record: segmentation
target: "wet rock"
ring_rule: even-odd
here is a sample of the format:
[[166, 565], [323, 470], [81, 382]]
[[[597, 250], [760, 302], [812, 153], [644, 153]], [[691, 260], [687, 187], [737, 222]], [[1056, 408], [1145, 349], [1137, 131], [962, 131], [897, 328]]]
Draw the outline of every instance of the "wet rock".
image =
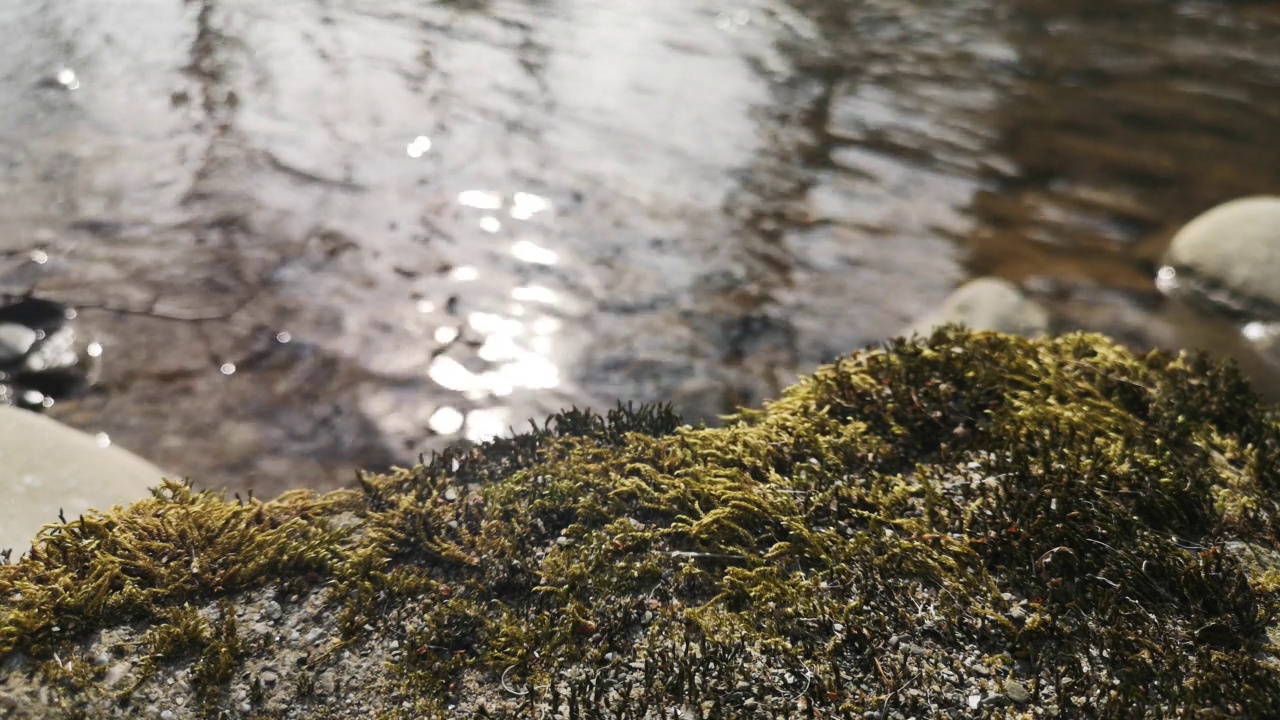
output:
[[1280, 216], [1280, 196], [1257, 196], [1234, 200], [1215, 207], [1194, 219], [1176, 234], [1165, 256], [1166, 266], [1160, 270], [1156, 283], [1168, 294], [1189, 298], [1226, 314], [1260, 319], [1280, 319]]
[[70, 320], [76, 316], [74, 310], [56, 302], [29, 298], [0, 307], [0, 380], [5, 381], [0, 393], [0, 404], [11, 404], [39, 411], [50, 405], [54, 399], [70, 396], [93, 382], [97, 367], [97, 357], [81, 358], [78, 349], [78, 335]]
[[39, 333], [31, 328], [15, 323], [2, 323], [0, 327], [0, 364], [9, 364], [18, 362], [24, 357], [39, 338]]
[[42, 525], [57, 521], [59, 512], [72, 519], [92, 508], [107, 510], [115, 505], [128, 503], [146, 496], [150, 487], [159, 483], [165, 473], [150, 463], [118, 447], [103, 444], [109, 438], [90, 436], [43, 416], [23, 410], [0, 406], [0, 486], [8, 491], [7, 501], [0, 508], [0, 547], [24, 551]]
[[0, 307], [0, 324], [17, 324], [31, 329], [42, 335], [50, 335], [63, 328], [67, 321], [74, 316], [74, 312], [62, 304], [47, 300], [32, 298], [27, 298]]
[[1032, 337], [1049, 333], [1050, 320], [1048, 311], [1036, 301], [1028, 297], [1013, 283], [999, 278], [984, 277], [973, 280], [956, 289], [936, 310], [908, 327], [903, 334], [908, 336], [912, 334], [927, 335], [938, 327], [949, 323], [965, 326], [974, 330], [990, 330]]

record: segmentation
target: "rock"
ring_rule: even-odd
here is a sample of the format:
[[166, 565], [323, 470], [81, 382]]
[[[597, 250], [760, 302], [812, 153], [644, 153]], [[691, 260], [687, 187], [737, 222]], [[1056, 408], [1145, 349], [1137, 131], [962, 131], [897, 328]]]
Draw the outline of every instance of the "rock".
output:
[[1280, 196], [1256, 196], [1229, 201], [1196, 217], [1176, 234], [1165, 256], [1165, 265], [1158, 274], [1157, 285], [1167, 293], [1191, 297], [1202, 304], [1231, 315], [1242, 315], [1257, 319], [1280, 321]]
[[147, 496], [151, 487], [159, 484], [166, 473], [150, 463], [116, 446], [104, 445], [100, 439], [75, 430], [49, 418], [24, 410], [0, 406], [0, 486], [6, 489], [6, 501], [0, 507], [0, 548], [12, 548], [19, 553], [26, 550], [42, 525], [58, 521], [59, 510], [69, 521], [92, 508], [106, 510]]
[[0, 389], [0, 404], [12, 404], [41, 411], [55, 399], [68, 396], [94, 383], [100, 362], [99, 352], [86, 349], [83, 358], [78, 350], [78, 332], [70, 320], [75, 317], [75, 311], [61, 304], [45, 300], [29, 298], [0, 307], [0, 366], [4, 371], [5, 386]]
[[0, 307], [0, 324], [17, 324], [50, 336], [65, 326], [67, 320], [74, 316], [74, 311], [64, 305], [51, 301], [33, 298], [28, 298]]
[[111, 666], [107, 671], [102, 680], [103, 685], [108, 688], [111, 688], [118, 684], [128, 673], [131, 668], [131, 663], [126, 662], [119, 662]]
[[24, 357], [39, 338], [39, 333], [31, 328], [15, 323], [1, 323], [0, 328], [0, 365], [17, 363]]
[[1020, 683], [1011, 679], [1005, 681], [1003, 688], [1006, 696], [1015, 703], [1024, 704], [1031, 701], [1032, 697], [1029, 691]]
[[956, 289], [935, 311], [914, 323], [904, 331], [904, 335], [930, 335], [937, 327], [950, 323], [964, 326], [974, 330], [987, 330], [1032, 337], [1048, 334], [1050, 326], [1049, 312], [1036, 301], [1028, 297], [1014, 284], [1004, 279], [985, 277], [973, 280]]
[[264, 609], [264, 614], [270, 621], [278, 621], [282, 616], [283, 611], [281, 605], [274, 600], [267, 603]]
[[318, 695], [323, 696], [329, 696], [334, 694], [337, 688], [336, 674], [332, 671], [325, 671], [318, 676], [315, 685], [315, 690]]
[[[746, 411], [719, 429], [685, 431], [659, 409], [602, 418], [579, 411], [555, 416], [541, 430], [368, 479], [364, 487], [243, 502], [168, 481], [151, 498], [48, 532], [39, 553], [0, 568], [0, 655], [38, 657], [21, 672], [0, 673], [0, 693], [16, 698], [6, 720], [153, 717], [166, 708], [184, 720], [251, 704], [256, 713], [290, 719], [398, 714], [408, 717], [524, 717], [535, 702], [568, 717], [555, 692], [585, 716], [645, 715], [637, 706], [678, 709], [720, 699], [724, 718], [883, 712], [886, 718], [1051, 716], [1050, 708], [1090, 716], [1199, 717], [1222, 708], [1224, 685], [1249, 689], [1227, 696], [1233, 716], [1276, 717], [1280, 672], [1257, 626], [1280, 550], [1268, 519], [1280, 513], [1271, 475], [1241, 476], [1280, 463], [1280, 426], [1229, 368], [1212, 368], [1161, 355], [1138, 356], [1094, 334], [1041, 340], [943, 330], [931, 341], [863, 351], [817, 371], [763, 409]], [[318, 628], [338, 643], [313, 653], [241, 635], [270, 599], [281, 597], [279, 627]], [[1071, 598], [1049, 591], [1026, 547], [1059, 548], [1078, 541], [1080, 580]], [[79, 666], [105, 650], [134, 668], [112, 684]], [[1030, 595], [1031, 632], [971, 619], [994, 616]], [[1081, 538], [1113, 538], [1123, 531], [1139, 539], [1120, 551], [1085, 555]], [[434, 501], [449, 484], [473, 489], [485, 502], [454, 504]], [[957, 439], [949, 428], [981, 412], [981, 431]], [[1195, 591], [1149, 595], [1153, 565], [1167, 584]], [[1225, 550], [1188, 555], [1187, 539], [1204, 537]], [[672, 672], [714, 678], [713, 685], [663, 682]], [[546, 552], [559, 531], [571, 527], [574, 543]], [[1115, 650], [1130, 637], [1143, 637], [1142, 654]], [[877, 473], [886, 458], [914, 472]], [[1072, 643], [1040, 642], [1046, 633], [1070, 633]], [[836, 618], [846, 631], [835, 640], [822, 629]], [[821, 585], [796, 569], [822, 565]], [[1031, 513], [1074, 522], [1020, 522]], [[565, 632], [588, 621], [602, 633]]]

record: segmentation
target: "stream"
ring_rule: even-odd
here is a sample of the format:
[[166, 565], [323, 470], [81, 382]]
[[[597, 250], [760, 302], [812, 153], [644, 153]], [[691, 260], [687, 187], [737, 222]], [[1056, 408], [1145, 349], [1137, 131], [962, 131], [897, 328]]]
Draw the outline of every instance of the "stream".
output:
[[101, 374], [91, 391], [48, 408], [51, 416], [128, 448], [201, 485], [273, 495], [289, 487], [332, 488], [352, 482], [356, 468], [387, 468], [462, 439], [478, 442], [570, 405], [605, 409], [620, 401], [671, 401], [690, 420], [710, 420], [740, 404], [758, 404], [822, 362], [892, 336], [971, 276], [994, 275], [1014, 280], [1051, 309], [1060, 328], [1104, 331], [1135, 347], [1182, 346], [1152, 279], [1172, 231], [1215, 203], [1280, 187], [1280, 3], [1129, 0], [435, 0], [27, 0], [0, 5], [0, 188], [0, 294], [39, 296], [76, 308], [81, 334], [101, 347]]

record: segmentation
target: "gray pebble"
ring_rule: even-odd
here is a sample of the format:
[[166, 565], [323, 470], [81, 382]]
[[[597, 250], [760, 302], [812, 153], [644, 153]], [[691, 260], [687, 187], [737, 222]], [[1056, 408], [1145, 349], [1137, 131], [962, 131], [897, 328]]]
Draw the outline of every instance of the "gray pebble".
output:
[[1008, 698], [1019, 704], [1024, 704], [1028, 702], [1032, 699], [1030, 692], [1019, 682], [1012, 680], [1007, 680], [1004, 684], [1004, 690]]
[[445, 491], [444, 496], [445, 499], [450, 502], [456, 501], [458, 497], [458, 491], [454, 488], [450, 487]]
[[327, 670], [320, 674], [315, 683], [315, 691], [322, 696], [335, 694], [337, 685], [335, 676], [333, 672]]
[[1007, 703], [1007, 697], [1002, 694], [992, 694], [985, 697], [982, 701], [981, 705], [985, 707], [990, 706], [1001, 706]]
[[170, 710], [166, 709], [159, 713], [160, 720], [174, 720], [175, 714]]
[[259, 678], [263, 685], [267, 687], [274, 687], [279, 680], [279, 676], [276, 672], [269, 670], [262, 672]]
[[267, 603], [264, 608], [264, 615], [269, 619], [273, 621], [278, 621], [282, 616], [283, 612], [279, 603], [273, 600]]
[[107, 671], [102, 681], [104, 686], [110, 688], [120, 682], [128, 672], [131, 666], [127, 661], [123, 661], [111, 666]]

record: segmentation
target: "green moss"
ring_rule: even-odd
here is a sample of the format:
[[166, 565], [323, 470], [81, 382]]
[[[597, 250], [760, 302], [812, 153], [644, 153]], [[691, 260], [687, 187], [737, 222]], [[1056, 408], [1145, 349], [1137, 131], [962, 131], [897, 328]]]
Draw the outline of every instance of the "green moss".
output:
[[[417, 468], [360, 480], [360, 490], [234, 503], [172, 483], [130, 508], [61, 525], [45, 533], [31, 557], [0, 570], [0, 650], [48, 657], [88, 631], [130, 621], [150, 625], [146, 642], [155, 661], [195, 657], [197, 682], [214, 702], [247, 653], [227, 612], [212, 624], [189, 605], [272, 583], [326, 580], [330, 605], [350, 645], [374, 631], [402, 637], [406, 650], [383, 686], [420, 718], [460, 705], [483, 717], [530, 713], [538, 702], [581, 716], [640, 717], [673, 707], [704, 717], [747, 717], [766, 707], [783, 715], [826, 716], [874, 709], [920, 715], [937, 706], [963, 708], [964, 697], [936, 690], [973, 671], [960, 658], [977, 657], [998, 689], [1022, 661], [1034, 667], [1020, 682], [1069, 717], [1280, 717], [1280, 675], [1265, 633], [1277, 610], [1277, 568], [1243, 562], [1227, 541], [1275, 548], [1280, 438], [1275, 412], [1256, 398], [1235, 370], [1189, 358], [1131, 354], [1096, 335], [1037, 341], [946, 329], [923, 341], [861, 352], [815, 372], [762, 409], [740, 411], [721, 429], [685, 428], [664, 408], [620, 409], [605, 417], [571, 410], [519, 437], [446, 453]], [[496, 702], [467, 696], [468, 677], [511, 689]], [[94, 693], [92, 674], [65, 687]], [[991, 707], [987, 712], [1017, 716], [1017, 707]]]

